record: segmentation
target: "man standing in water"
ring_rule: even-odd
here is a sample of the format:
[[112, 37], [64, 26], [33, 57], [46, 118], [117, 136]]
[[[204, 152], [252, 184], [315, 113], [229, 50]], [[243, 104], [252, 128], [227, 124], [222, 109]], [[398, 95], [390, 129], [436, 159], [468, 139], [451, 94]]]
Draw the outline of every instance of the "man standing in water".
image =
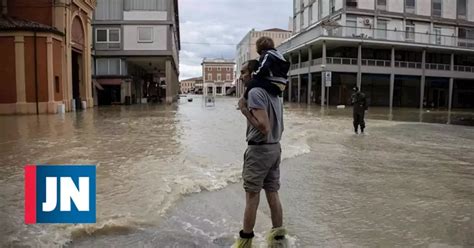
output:
[[[239, 236], [233, 247], [251, 247], [254, 234], [253, 230], [255, 225], [257, 211], [260, 198], [260, 191], [264, 188], [271, 212], [271, 216], [273, 228], [269, 232], [267, 239], [270, 246], [284, 244], [285, 240], [286, 231], [282, 226], [282, 208], [278, 193], [280, 186], [280, 172], [279, 167], [281, 159], [281, 150], [280, 141], [283, 130], [283, 107], [281, 99], [261, 88], [253, 88], [248, 95], [248, 102], [243, 98], [239, 100], [239, 107], [242, 113], [247, 118], [247, 137], [248, 147], [244, 155], [243, 175], [244, 187], [246, 194], [246, 204], [244, 216], [243, 230], [240, 231]], [[247, 86], [251, 78], [252, 72], [257, 71], [259, 64], [257, 60], [250, 60], [244, 64], [241, 73], [241, 79]]]
[[362, 135], [364, 133], [365, 125], [364, 116], [365, 118], [365, 112], [368, 108], [367, 99], [364, 93], [360, 92], [357, 86], [354, 86], [353, 90], [354, 92], [351, 97], [351, 102], [353, 106], [353, 120], [354, 130], [357, 135], [358, 133], [358, 128], [360, 124], [360, 126]]

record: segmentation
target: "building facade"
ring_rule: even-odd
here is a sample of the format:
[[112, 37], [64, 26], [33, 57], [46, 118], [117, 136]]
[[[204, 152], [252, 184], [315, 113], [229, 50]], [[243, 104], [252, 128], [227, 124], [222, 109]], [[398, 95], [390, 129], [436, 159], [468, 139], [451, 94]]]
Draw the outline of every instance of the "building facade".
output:
[[[474, 108], [474, 0], [294, 0], [294, 36], [278, 48], [291, 62], [290, 81], [285, 94], [286, 99], [293, 102], [344, 104], [348, 104], [352, 87], [356, 85], [369, 96], [372, 106], [409, 107], [449, 109], [454, 108]], [[328, 91], [323, 82], [322, 71], [332, 73], [331, 84]]]
[[208, 95], [217, 96], [215, 95], [223, 96], [227, 94], [227, 91], [231, 90], [233, 86], [235, 74], [234, 73], [235, 62], [233, 60], [219, 59], [207, 59], [205, 58], [202, 63], [203, 87], [203, 94]]
[[13, 114], [56, 113], [60, 110], [70, 111], [93, 106], [91, 75], [91, 28], [92, 14], [96, 4], [95, 0], [4, 0], [0, 2], [2, 16], [0, 16], [0, 54], [4, 57], [0, 61], [0, 74], [3, 78], [0, 87], [0, 114]]
[[202, 93], [202, 77], [194, 77], [196, 78], [191, 78], [183, 80], [180, 83], [180, 89], [182, 94], [194, 93], [198, 93], [200, 90]]
[[256, 42], [260, 37], [266, 36], [272, 38], [274, 42], [276, 47], [280, 45], [284, 41], [291, 37], [291, 31], [275, 28], [261, 31], [257, 31], [253, 29], [246, 34], [244, 38], [240, 41], [236, 48], [236, 95], [240, 97], [243, 93], [243, 83], [239, 80], [242, 64], [249, 60], [254, 59], [258, 59], [259, 55], [256, 49]]
[[95, 95], [100, 105], [140, 103], [149, 100], [169, 103], [176, 100], [179, 89], [179, 58], [180, 42], [178, 0], [97, 0], [97, 7], [94, 14], [93, 29], [94, 59], [94, 85]]

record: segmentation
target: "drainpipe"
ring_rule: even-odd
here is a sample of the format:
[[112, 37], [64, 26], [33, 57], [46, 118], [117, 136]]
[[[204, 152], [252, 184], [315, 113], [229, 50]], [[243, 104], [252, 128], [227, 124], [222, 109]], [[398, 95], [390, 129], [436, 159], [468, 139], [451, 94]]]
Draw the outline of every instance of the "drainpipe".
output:
[[35, 91], [36, 109], [36, 114], [39, 115], [39, 103], [38, 94], [39, 96], [38, 89], [38, 85], [37, 66], [38, 61], [37, 56], [37, 33], [35, 30], [34, 35], [34, 69], [35, 77], [34, 75], [35, 83]]

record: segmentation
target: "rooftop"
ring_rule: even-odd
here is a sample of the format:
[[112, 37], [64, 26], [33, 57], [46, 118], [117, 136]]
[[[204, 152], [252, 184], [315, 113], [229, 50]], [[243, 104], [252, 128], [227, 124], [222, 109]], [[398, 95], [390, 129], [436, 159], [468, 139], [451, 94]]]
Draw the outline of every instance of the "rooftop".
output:
[[14, 17], [10, 16], [2, 15], [0, 17], [0, 31], [30, 31], [35, 32], [33, 31], [51, 32], [63, 35], [63, 33], [51, 26], [50, 26], [35, 22]]
[[267, 29], [262, 31], [269, 32], [286, 32], [291, 33], [291, 31], [278, 28], [270, 28], [272, 29]]
[[234, 59], [230, 59], [218, 58], [219, 59], [213, 58], [204, 58], [202, 63], [222, 63], [235, 64], [235, 63]]
[[180, 81], [200, 81], [204, 78], [200, 77], [192, 77], [194, 78], [190, 78], [182, 80]]

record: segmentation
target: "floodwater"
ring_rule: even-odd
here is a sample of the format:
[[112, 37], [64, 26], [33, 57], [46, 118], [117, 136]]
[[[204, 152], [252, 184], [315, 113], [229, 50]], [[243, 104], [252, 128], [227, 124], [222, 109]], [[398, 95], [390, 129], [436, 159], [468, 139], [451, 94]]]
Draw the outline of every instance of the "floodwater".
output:
[[[215, 107], [204, 107], [199, 96], [194, 96], [193, 103], [183, 100], [176, 106], [141, 105], [108, 107], [62, 115], [20, 116], [0, 116], [0, 221], [0, 246], [44, 247], [59, 246], [86, 247], [228, 247], [241, 226], [244, 200], [240, 179], [245, 129], [245, 121], [235, 108], [236, 98], [218, 98]], [[323, 112], [318, 108], [288, 105], [285, 110], [285, 133], [282, 142], [283, 152], [281, 197], [284, 210], [284, 221], [289, 233], [289, 245], [296, 247], [474, 247], [474, 127], [466, 126], [421, 123], [425, 121], [444, 123], [470, 124], [471, 113], [451, 113], [448, 119], [444, 113], [436, 113], [399, 110], [387, 115], [384, 109], [371, 109], [367, 121], [368, 126], [366, 135], [353, 135], [349, 110], [327, 110]], [[92, 225], [23, 225], [23, 168], [24, 164], [97, 164], [97, 223]], [[265, 232], [272, 226], [263, 195], [256, 227], [256, 245], [263, 248]]]

